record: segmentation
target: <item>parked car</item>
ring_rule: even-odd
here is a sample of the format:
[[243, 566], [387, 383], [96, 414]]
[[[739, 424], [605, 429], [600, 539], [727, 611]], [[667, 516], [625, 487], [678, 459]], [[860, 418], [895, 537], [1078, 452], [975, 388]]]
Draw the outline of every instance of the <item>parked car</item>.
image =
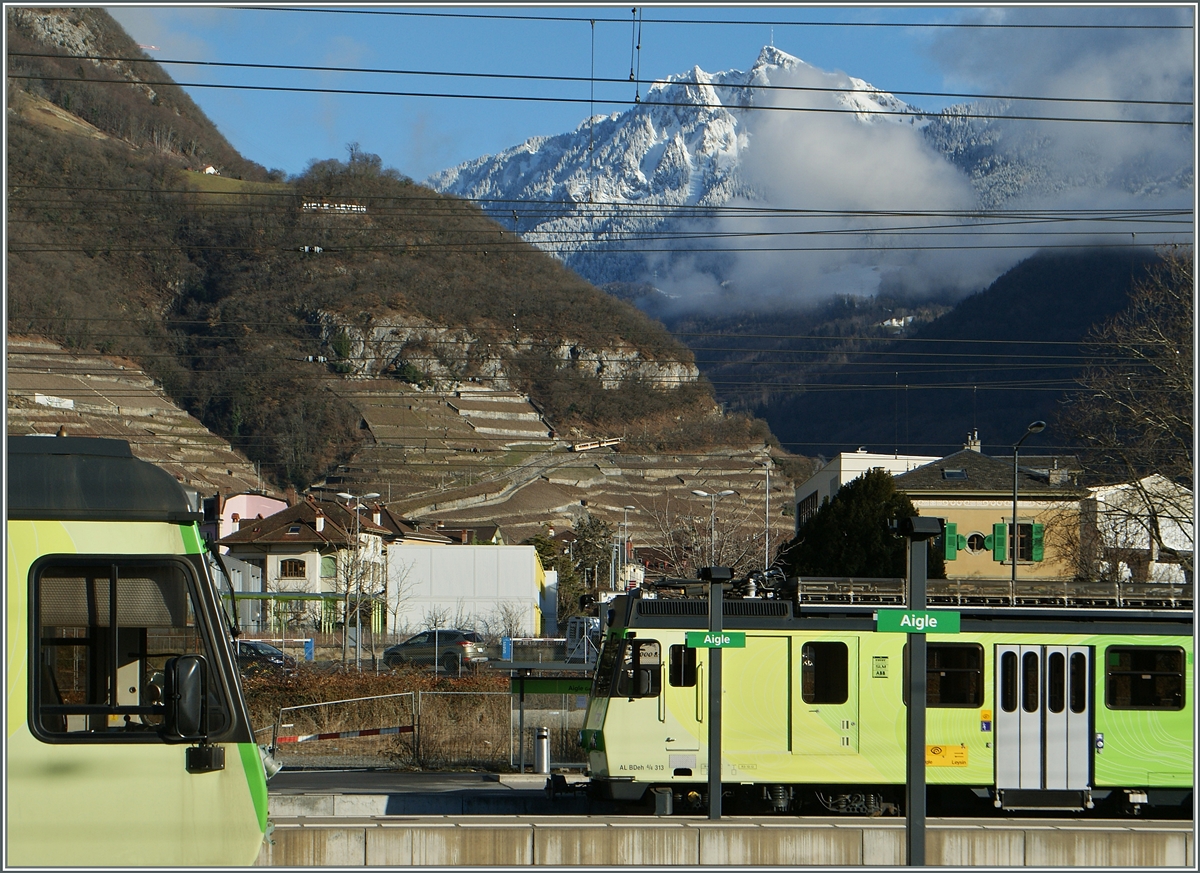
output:
[[280, 672], [286, 674], [296, 671], [297, 663], [295, 659], [274, 646], [260, 641], [239, 639], [235, 645], [239, 669], [244, 672]]
[[458, 672], [459, 666], [488, 661], [487, 651], [481, 638], [475, 632], [453, 629], [437, 629], [419, 633], [405, 641], [387, 648], [382, 655], [385, 667], [392, 669], [402, 664], [425, 665], [437, 664], [448, 672]]

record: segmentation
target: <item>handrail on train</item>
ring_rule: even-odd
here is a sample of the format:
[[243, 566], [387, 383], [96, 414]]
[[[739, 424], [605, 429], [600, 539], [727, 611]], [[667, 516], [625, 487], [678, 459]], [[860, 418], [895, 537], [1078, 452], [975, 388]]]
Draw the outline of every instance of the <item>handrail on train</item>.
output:
[[[1191, 610], [1193, 606], [1193, 587], [1191, 583], [1045, 579], [981, 579], [965, 580], [929, 579], [926, 597], [928, 606], [1151, 609]], [[726, 597], [788, 599], [809, 605], [840, 604], [902, 606], [906, 604], [905, 580], [901, 578], [833, 577], [786, 577], [774, 568], [766, 573], [758, 571], [728, 584]], [[659, 597], [706, 597], [708, 584], [699, 580], [668, 578], [647, 581], [642, 588]]]

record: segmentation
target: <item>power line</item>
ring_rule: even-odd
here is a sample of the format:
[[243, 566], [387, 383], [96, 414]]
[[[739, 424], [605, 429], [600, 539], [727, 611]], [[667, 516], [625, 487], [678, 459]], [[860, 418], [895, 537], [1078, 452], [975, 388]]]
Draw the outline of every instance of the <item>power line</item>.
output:
[[[591, 97], [570, 97], [383, 90], [326, 87], [189, 82], [138, 79], [136, 84], [162, 87], [199, 88], [238, 91], [323, 94], [362, 96], [450, 99], [571, 104], [591, 104]], [[884, 117], [919, 119], [936, 117], [938, 113], [921, 111], [825, 107], [762, 106], [750, 104], [730, 104], [684, 101], [650, 100], [645, 101], [611, 98], [599, 100], [604, 105], [627, 106], [663, 106], [675, 108], [811, 113], [841, 115], [866, 115]], [[1161, 125], [1166, 126], [1193, 126], [1190, 120], [1143, 119], [1048, 116], [954, 112], [954, 119], [979, 119], [997, 121], [1021, 120], [1026, 121]], [[135, 84], [129, 80], [10, 73], [8, 79], [117, 85]]]
[[[887, 22], [796, 20], [738, 20], [651, 18], [643, 21], [655, 24], [782, 26], [869, 28], [946, 28], [979, 29], [1120, 30], [1192, 30], [1191, 25], [1157, 24], [1108, 25], [1104, 24], [1038, 24], [959, 22]], [[618, 18], [558, 16], [521, 14], [503, 15], [480, 13], [413, 12], [404, 10], [352, 9], [329, 9], [282, 7], [248, 7], [231, 7], [240, 11], [257, 11], [359, 15], [381, 15], [457, 19], [534, 21], [550, 21], [580, 23], [594, 22], [627, 25], [627, 19]]]
[[[352, 67], [298, 64], [279, 64], [156, 58], [150, 59], [108, 55], [68, 55], [46, 52], [26, 52], [10, 51], [8, 56], [66, 60], [82, 59], [94, 61], [258, 70], [408, 76], [418, 76], [436, 78], [497, 79], [562, 83], [627, 84], [632, 81], [639, 85], [653, 86], [661, 80], [635, 78], [629, 79], [589, 76], [563, 76], [455, 71], [420, 70], [368, 67]], [[909, 90], [901, 89], [859, 89], [848, 87], [797, 86], [707, 82], [703, 85], [712, 89], [755, 92], [856, 94], [861, 95], [882, 94], [978, 100], [1095, 104], [1170, 106], [1193, 107], [1192, 101], [1183, 100], [1154, 100], [1126, 98], [1067, 97]], [[661, 81], [664, 87], [684, 87], [700, 84], [683, 80]]]

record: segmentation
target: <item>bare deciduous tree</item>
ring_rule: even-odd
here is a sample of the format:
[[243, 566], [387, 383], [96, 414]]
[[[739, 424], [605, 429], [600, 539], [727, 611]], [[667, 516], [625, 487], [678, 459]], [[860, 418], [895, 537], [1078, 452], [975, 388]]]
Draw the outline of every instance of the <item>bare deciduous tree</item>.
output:
[[[1193, 272], [1191, 247], [1174, 247], [1160, 252], [1161, 258], [1133, 288], [1127, 308], [1095, 329], [1089, 337], [1089, 363], [1079, 380], [1081, 388], [1065, 401], [1060, 426], [1084, 447], [1081, 457], [1085, 469], [1099, 481], [1124, 483], [1130, 489], [1125, 511], [1140, 521], [1156, 553], [1184, 563], [1189, 572], [1193, 569], [1193, 527], [1175, 522], [1192, 516], [1190, 494], [1182, 507], [1179, 496], [1166, 497], [1153, 474], [1157, 474], [1177, 485], [1190, 485], [1194, 472], [1193, 381]], [[1185, 548], [1168, 531], [1178, 532], [1183, 526], [1188, 530]]]

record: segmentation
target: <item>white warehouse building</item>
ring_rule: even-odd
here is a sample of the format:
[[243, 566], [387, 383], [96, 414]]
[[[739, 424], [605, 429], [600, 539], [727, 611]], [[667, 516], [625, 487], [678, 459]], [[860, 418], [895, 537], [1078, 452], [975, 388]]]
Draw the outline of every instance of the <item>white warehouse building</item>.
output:
[[388, 626], [400, 632], [416, 632], [432, 626], [487, 629], [513, 636], [557, 635], [557, 572], [544, 570], [535, 547], [522, 545], [429, 545], [405, 542], [390, 545], [387, 556]]

